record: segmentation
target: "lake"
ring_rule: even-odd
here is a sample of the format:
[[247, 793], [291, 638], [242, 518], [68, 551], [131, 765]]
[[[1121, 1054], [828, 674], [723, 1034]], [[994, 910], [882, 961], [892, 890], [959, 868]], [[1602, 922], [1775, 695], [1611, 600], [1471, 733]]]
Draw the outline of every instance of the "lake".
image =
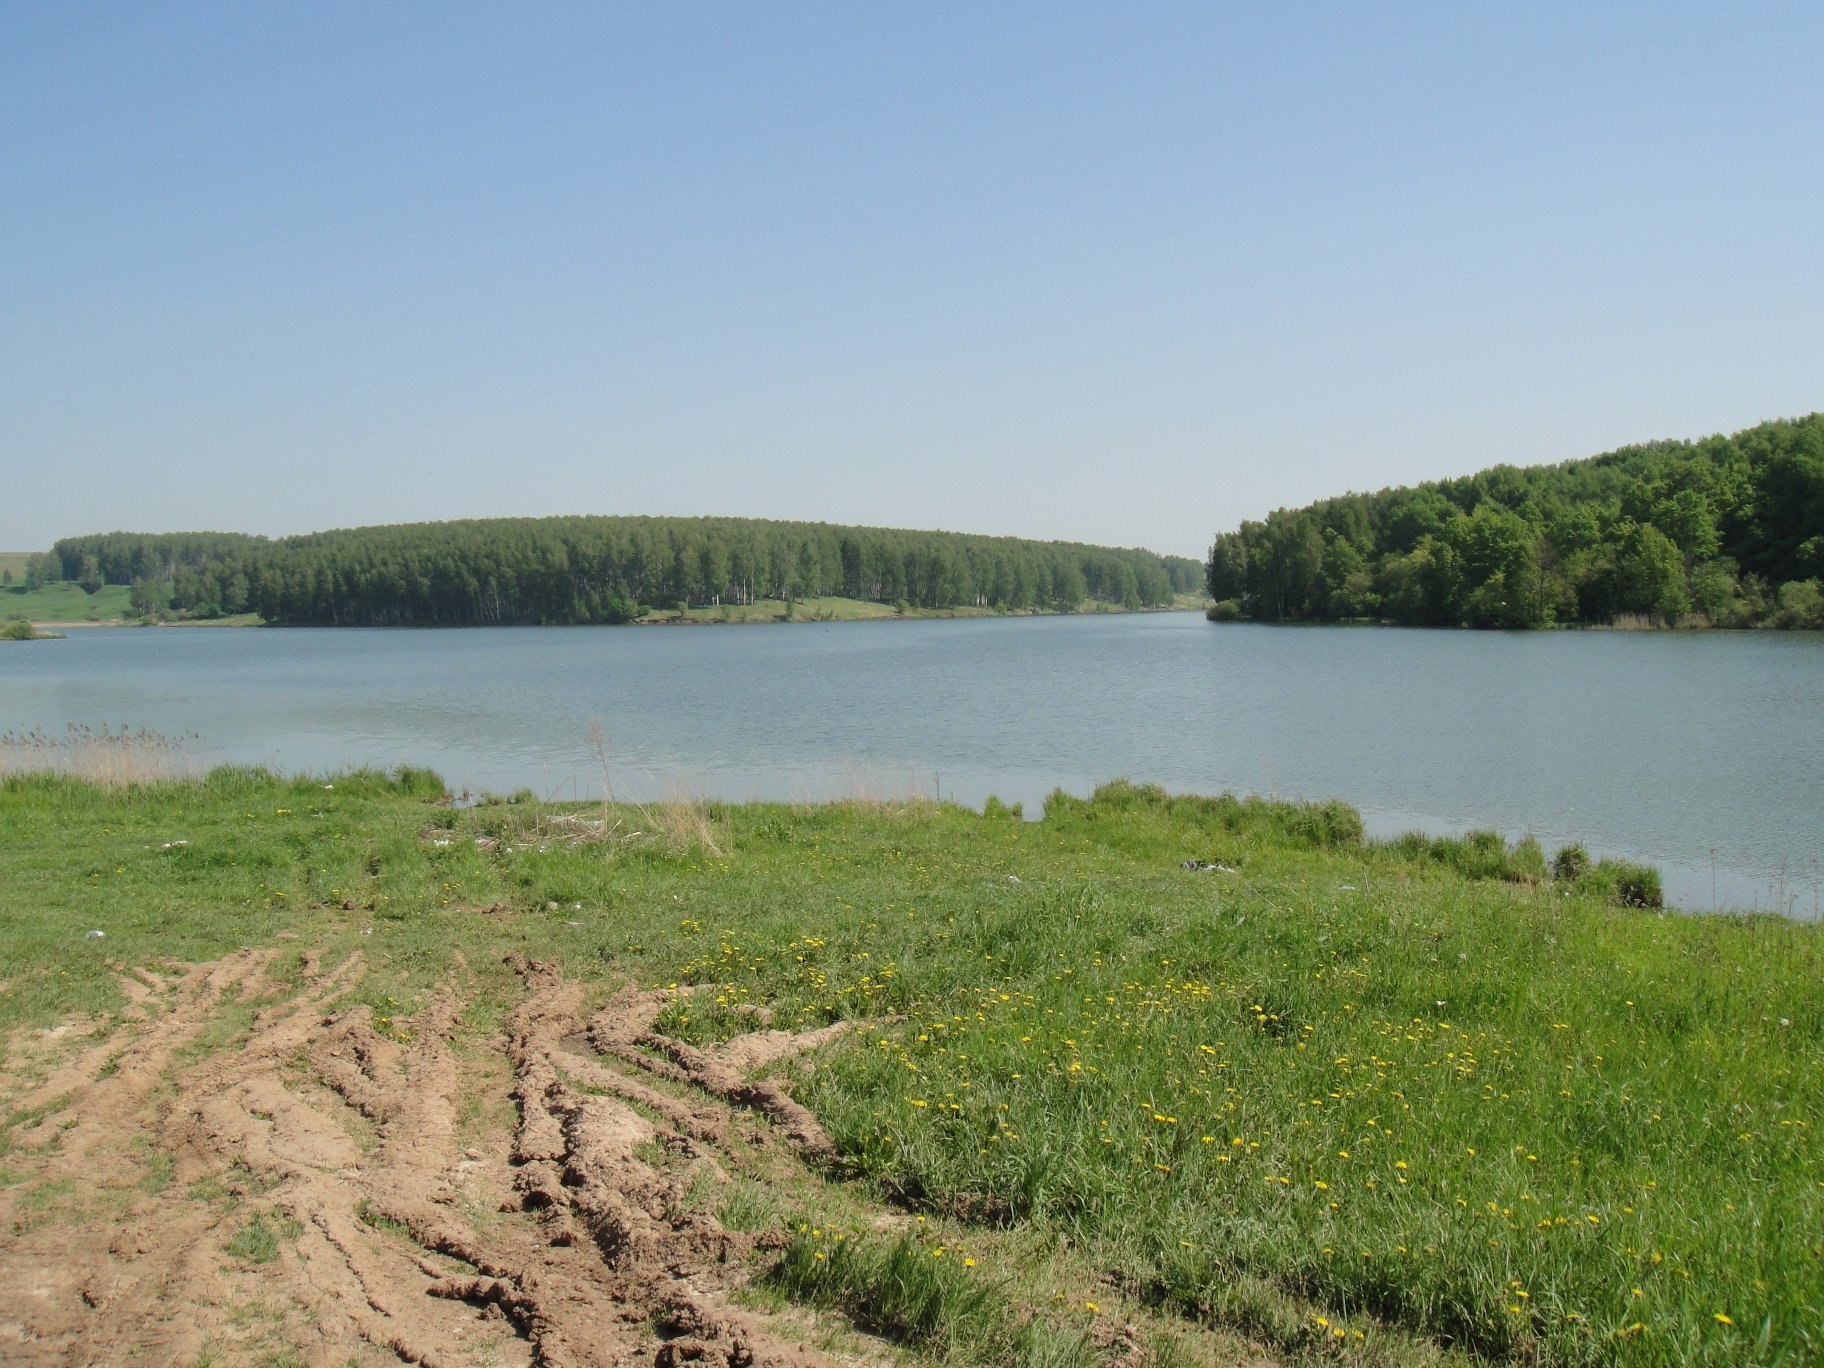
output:
[[1194, 613], [741, 626], [416, 631], [186, 628], [73, 630], [66, 641], [0, 647], [0, 731], [122, 723], [187, 737], [184, 754], [197, 765], [238, 760], [294, 772], [407, 763], [433, 766], [455, 789], [593, 798], [604, 783], [586, 728], [600, 724], [615, 796], [646, 798], [685, 788], [716, 798], [814, 799], [848, 794], [925, 792], [977, 806], [991, 793], [1037, 814], [1045, 794], [1123, 776], [1180, 790], [1344, 799], [1362, 810], [1373, 835], [1490, 827], [1539, 836], [1549, 853], [1567, 840], [1660, 866], [1670, 898], [1683, 908], [1760, 908], [1815, 919], [1824, 891], [1824, 638], [1816, 633], [1477, 632], [1210, 625]]

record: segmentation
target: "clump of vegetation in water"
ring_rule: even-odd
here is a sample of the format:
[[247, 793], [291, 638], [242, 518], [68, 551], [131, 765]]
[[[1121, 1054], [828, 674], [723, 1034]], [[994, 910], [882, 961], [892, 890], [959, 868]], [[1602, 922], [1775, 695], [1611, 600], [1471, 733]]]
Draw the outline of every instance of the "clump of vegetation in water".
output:
[[0, 622], [0, 641], [23, 641], [59, 639], [62, 634], [40, 631], [30, 620], [20, 616], [12, 616]]

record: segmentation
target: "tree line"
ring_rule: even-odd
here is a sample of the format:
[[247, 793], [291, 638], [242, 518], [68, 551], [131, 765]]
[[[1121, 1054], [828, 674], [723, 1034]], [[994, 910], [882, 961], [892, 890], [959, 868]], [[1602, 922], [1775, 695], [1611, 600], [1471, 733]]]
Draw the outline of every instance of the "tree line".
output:
[[1635, 621], [1664, 625], [1824, 627], [1824, 413], [1768, 422], [1732, 435], [1630, 446], [1596, 457], [1537, 467], [1496, 466], [1465, 477], [1330, 499], [1296, 510], [1282, 509], [1215, 537], [1205, 571], [1212, 618], [1287, 621], [1372, 620], [1402, 624], [1514, 628]]
[[840, 596], [926, 610], [976, 606], [1012, 611], [1077, 611], [1087, 600], [1132, 609], [1163, 606], [1200, 588], [1205, 568], [1193, 559], [1070, 543], [752, 519], [601, 516], [476, 520], [365, 527], [274, 539], [226, 533], [110, 533], [60, 539], [49, 554], [65, 580], [132, 585], [134, 611], [200, 619], [253, 611], [271, 623], [294, 625], [431, 626], [622, 623], [659, 608]]

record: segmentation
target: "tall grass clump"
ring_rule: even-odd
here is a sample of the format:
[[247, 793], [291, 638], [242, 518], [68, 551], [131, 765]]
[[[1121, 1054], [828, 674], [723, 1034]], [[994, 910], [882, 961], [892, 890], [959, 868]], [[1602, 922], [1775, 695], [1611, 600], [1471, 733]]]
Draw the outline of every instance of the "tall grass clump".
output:
[[688, 783], [674, 779], [667, 783], [664, 797], [659, 801], [634, 805], [633, 810], [648, 839], [655, 842], [667, 854], [680, 855], [698, 851], [719, 859], [725, 852], [718, 841], [712, 805]]
[[1058, 789], [1045, 799], [1045, 819], [1073, 819], [1094, 823], [1132, 818], [1157, 824], [1158, 819], [1205, 834], [1249, 837], [1320, 848], [1343, 848], [1361, 846], [1364, 828], [1358, 810], [1340, 801], [1288, 801], [1224, 793], [1218, 796], [1174, 795], [1158, 786], [1119, 779], [1098, 786], [1086, 800]]
[[1658, 870], [1644, 864], [1604, 858], [1576, 878], [1575, 886], [1581, 891], [1601, 897], [1620, 906], [1651, 909], [1661, 909], [1664, 904], [1662, 883]]
[[1591, 869], [1592, 861], [1587, 848], [1578, 842], [1572, 842], [1561, 848], [1554, 857], [1552, 864], [1552, 875], [1555, 880], [1567, 884], [1573, 884]]
[[1384, 848], [1405, 859], [1433, 862], [1470, 879], [1535, 884], [1545, 881], [1550, 871], [1541, 846], [1535, 837], [1527, 836], [1510, 845], [1498, 831], [1484, 829], [1471, 831], [1461, 836], [1430, 837], [1420, 832], [1408, 832], [1386, 843]]

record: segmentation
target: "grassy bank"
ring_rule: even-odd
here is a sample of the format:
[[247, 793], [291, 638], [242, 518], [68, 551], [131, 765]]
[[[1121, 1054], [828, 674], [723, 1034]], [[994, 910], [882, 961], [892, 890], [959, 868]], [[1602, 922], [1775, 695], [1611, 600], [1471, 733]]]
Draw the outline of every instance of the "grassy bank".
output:
[[131, 590], [125, 586], [103, 586], [92, 596], [75, 583], [59, 581], [29, 591], [20, 582], [0, 587], [0, 618], [22, 616], [35, 623], [92, 623], [120, 622], [129, 619]]
[[464, 1037], [477, 1051], [522, 991], [502, 956], [536, 955], [603, 996], [626, 981], [671, 991], [663, 1030], [703, 1046], [752, 1029], [757, 1010], [783, 1028], [859, 1022], [795, 1088], [836, 1143], [829, 1182], [780, 1190], [737, 1181], [724, 1220], [783, 1232], [752, 1295], [819, 1308], [954, 1362], [1107, 1362], [1129, 1340], [1139, 1361], [1206, 1361], [1221, 1343], [1275, 1362], [1808, 1363], [1824, 1352], [1824, 1172], [1813, 1131], [1824, 1122], [1824, 945], [1817, 928], [1768, 918], [1672, 916], [1615, 905], [1616, 879], [1551, 880], [1548, 852], [1363, 844], [1350, 808], [1189, 799], [1118, 785], [1087, 801], [1057, 797], [1039, 824], [924, 802], [562, 809], [527, 802], [439, 808], [435, 776], [358, 774], [288, 780], [231, 768], [199, 779], [104, 787], [45, 773], [0, 780], [0, 1026], [11, 1033], [123, 1008], [112, 964], [204, 961], [249, 944], [366, 958], [361, 995], [378, 1022], [404, 1024], [452, 974], [471, 983]]

